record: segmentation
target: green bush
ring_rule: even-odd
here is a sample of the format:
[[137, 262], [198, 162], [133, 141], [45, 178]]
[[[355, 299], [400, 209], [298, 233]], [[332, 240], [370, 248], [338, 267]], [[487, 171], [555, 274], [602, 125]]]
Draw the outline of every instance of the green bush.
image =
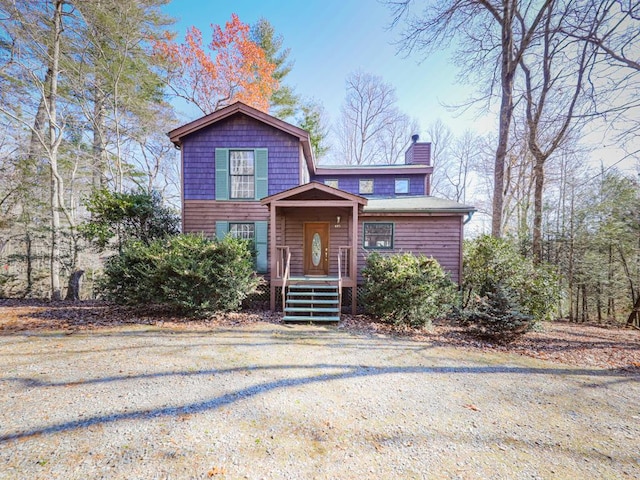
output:
[[[461, 314], [464, 323], [473, 331], [481, 332], [486, 331], [483, 336], [505, 337], [512, 337], [517, 333], [523, 333], [531, 329], [537, 322], [552, 319], [560, 294], [557, 278], [548, 265], [534, 265], [533, 261], [519, 254], [514, 245], [505, 240], [486, 235], [465, 243], [464, 248], [463, 275], [463, 310]], [[471, 321], [488, 324], [471, 327]], [[500, 328], [504, 329], [504, 335], [499, 332]], [[491, 320], [492, 311], [496, 318]]]
[[462, 311], [461, 316], [462, 323], [472, 335], [502, 342], [509, 342], [530, 330], [534, 324], [534, 318], [530, 315], [525, 314], [520, 311], [520, 306], [515, 299], [515, 295], [502, 285], [498, 283], [492, 291], [486, 293], [484, 297], [477, 297], [471, 306]]
[[243, 299], [255, 291], [260, 282], [253, 266], [253, 256], [249, 242], [228, 237], [220, 241], [209, 240], [199, 235], [180, 235], [169, 238], [152, 240], [148, 245], [140, 241], [130, 242], [125, 245], [121, 254], [112, 257], [107, 261], [100, 289], [105, 298], [121, 303], [132, 305], [160, 304], [172, 310], [187, 314], [204, 315], [217, 311], [226, 311], [238, 309]]
[[430, 326], [432, 320], [446, 315], [457, 301], [458, 296], [455, 285], [435, 259], [421, 255], [417, 256], [407, 253], [384, 256], [374, 253], [367, 257], [366, 267], [361, 271], [365, 281], [363, 299], [367, 312], [389, 323], [416, 326]]
[[85, 238], [94, 244], [101, 252], [114, 243], [120, 252], [126, 242], [138, 240], [148, 245], [155, 239], [162, 238], [177, 234], [180, 229], [180, 218], [176, 213], [163, 205], [161, 195], [157, 192], [146, 192], [141, 190], [124, 193], [112, 192], [106, 189], [94, 190], [85, 203], [87, 209], [91, 214], [91, 219], [80, 225], [79, 229]]

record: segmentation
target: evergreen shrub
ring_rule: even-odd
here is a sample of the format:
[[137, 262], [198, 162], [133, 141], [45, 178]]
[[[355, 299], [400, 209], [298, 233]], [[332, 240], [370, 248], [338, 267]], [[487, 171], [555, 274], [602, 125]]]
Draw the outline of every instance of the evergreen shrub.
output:
[[514, 294], [507, 288], [499, 283], [482, 297], [477, 297], [467, 308], [463, 310], [460, 317], [463, 325], [467, 326], [467, 331], [472, 335], [504, 343], [510, 342], [531, 329], [535, 324], [533, 316], [522, 313]]
[[417, 327], [430, 326], [433, 320], [447, 315], [458, 300], [456, 286], [434, 258], [406, 253], [383, 256], [376, 252], [367, 257], [366, 266], [362, 272], [365, 281], [363, 299], [367, 313], [377, 317], [388, 323]]
[[530, 330], [540, 321], [552, 319], [558, 302], [560, 293], [557, 277], [548, 265], [535, 265], [532, 260], [519, 254], [513, 244], [506, 240], [485, 235], [465, 243], [463, 266], [463, 309], [460, 316], [470, 332], [500, 340], [512, 339]]
[[219, 241], [207, 239], [200, 235], [184, 234], [162, 239], [156, 239], [146, 244], [140, 241], [127, 242], [120, 254], [112, 257], [107, 261], [100, 289], [104, 298], [121, 303], [138, 306], [152, 304], [158, 304], [180, 313], [202, 316], [218, 311], [237, 310], [245, 298], [256, 290], [261, 281], [254, 271], [253, 253], [250, 242], [229, 237]]

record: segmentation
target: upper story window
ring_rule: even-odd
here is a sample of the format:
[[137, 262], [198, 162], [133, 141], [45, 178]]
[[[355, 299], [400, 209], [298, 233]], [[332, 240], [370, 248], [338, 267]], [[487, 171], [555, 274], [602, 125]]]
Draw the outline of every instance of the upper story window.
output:
[[268, 150], [264, 148], [238, 148], [234, 149], [222, 148], [215, 148], [215, 200], [222, 200], [246, 201], [251, 200], [256, 201], [268, 196]]
[[255, 181], [254, 154], [254, 150], [230, 150], [229, 155], [230, 188], [230, 199], [253, 199], [255, 195]]
[[373, 194], [374, 190], [374, 183], [373, 179], [360, 179], [359, 182], [359, 194]]
[[326, 179], [324, 182], [325, 185], [335, 188], [339, 188], [339, 181], [336, 179]]
[[409, 179], [405, 178], [398, 178], [396, 179], [395, 180], [395, 194], [408, 194], [409, 192]]

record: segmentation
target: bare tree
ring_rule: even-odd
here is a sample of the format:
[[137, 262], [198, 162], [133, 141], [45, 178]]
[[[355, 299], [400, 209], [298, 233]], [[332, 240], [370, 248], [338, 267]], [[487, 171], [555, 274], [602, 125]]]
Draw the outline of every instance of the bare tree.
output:
[[631, 144], [630, 155], [635, 155], [640, 151], [637, 142], [640, 137], [640, 56], [638, 45], [640, 38], [640, 3], [636, 1], [605, 0], [597, 2], [589, 2], [585, 5], [579, 5], [569, 12], [569, 17], [563, 28], [563, 33], [577, 40], [588, 43], [595, 48], [598, 56], [595, 68], [588, 70], [586, 74], [591, 84], [595, 85], [599, 88], [594, 92], [598, 101], [598, 108], [595, 114], [604, 118], [612, 130], [618, 132], [616, 140], [623, 148]]
[[480, 74], [486, 74], [489, 86], [488, 98], [492, 99], [495, 87], [499, 85], [500, 106], [498, 139], [495, 153], [492, 210], [492, 236], [500, 237], [502, 229], [505, 161], [508, 153], [510, 129], [513, 117], [514, 105], [513, 93], [518, 66], [520, 59], [530, 46], [539, 28], [545, 10], [551, 0], [538, 1], [496, 0], [451, 0], [440, 2], [430, 2], [424, 10], [416, 15], [409, 11], [413, 0], [391, 0], [395, 25], [404, 19], [406, 27], [402, 39], [402, 46], [407, 53], [417, 50], [431, 52], [443, 46], [448, 46], [454, 38], [459, 39], [458, 64], [467, 66], [466, 72], [476, 77]]
[[472, 175], [474, 171], [474, 162], [478, 159], [480, 148], [480, 139], [472, 132], [468, 130], [453, 141], [447, 156], [440, 155], [440, 164], [438, 168], [440, 179], [438, 193], [446, 198], [463, 203], [467, 202], [472, 197]]
[[427, 133], [431, 144], [431, 161], [433, 168], [433, 173], [431, 177], [431, 192], [435, 195], [445, 195], [444, 191], [446, 188], [446, 163], [449, 157], [448, 153], [452, 142], [452, 133], [448, 126], [444, 124], [440, 119], [429, 126]]
[[587, 72], [593, 67], [596, 56], [593, 47], [587, 42], [577, 43], [561, 31], [566, 18], [566, 6], [561, 2], [552, 2], [547, 6], [542, 24], [542, 33], [533, 46], [520, 58], [519, 63], [524, 75], [524, 93], [527, 131], [527, 143], [534, 160], [533, 172], [535, 181], [533, 230], [532, 243], [534, 258], [539, 263], [542, 259], [542, 218], [544, 178], [545, 164], [550, 157], [566, 139], [572, 128], [578, 127], [590, 104], [588, 96], [584, 94]]
[[339, 163], [356, 164], [395, 163], [399, 158], [408, 139], [417, 125], [398, 109], [395, 88], [380, 77], [361, 72], [354, 72], [348, 76], [345, 100], [341, 108], [341, 114], [337, 127], [338, 149], [337, 153]]

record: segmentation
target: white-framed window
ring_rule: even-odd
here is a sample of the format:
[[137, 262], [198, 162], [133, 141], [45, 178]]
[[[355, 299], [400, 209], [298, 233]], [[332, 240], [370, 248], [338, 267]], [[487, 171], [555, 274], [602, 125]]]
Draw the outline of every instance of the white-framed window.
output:
[[268, 271], [268, 254], [267, 250], [268, 240], [268, 221], [259, 221], [251, 222], [235, 220], [217, 220], [215, 223], [216, 233], [216, 237], [219, 241], [223, 239], [228, 235], [234, 237], [252, 241], [256, 253], [255, 264], [257, 272], [264, 273]]
[[229, 234], [235, 238], [238, 238], [246, 240], [255, 240], [255, 223], [233, 223], [229, 222]]
[[324, 182], [325, 185], [335, 188], [339, 188], [339, 181], [336, 179], [326, 179]]
[[255, 175], [254, 150], [229, 150], [229, 157], [230, 193], [230, 199], [253, 199], [255, 196]]
[[408, 178], [396, 178], [395, 181], [395, 194], [408, 194], [409, 192], [409, 187], [410, 183]]
[[373, 194], [374, 190], [374, 183], [373, 179], [360, 179], [359, 182], [359, 193], [362, 194]]
[[385, 223], [378, 222], [374, 223], [363, 223], [363, 247], [366, 249], [393, 249], [393, 241], [394, 227], [393, 223]]

